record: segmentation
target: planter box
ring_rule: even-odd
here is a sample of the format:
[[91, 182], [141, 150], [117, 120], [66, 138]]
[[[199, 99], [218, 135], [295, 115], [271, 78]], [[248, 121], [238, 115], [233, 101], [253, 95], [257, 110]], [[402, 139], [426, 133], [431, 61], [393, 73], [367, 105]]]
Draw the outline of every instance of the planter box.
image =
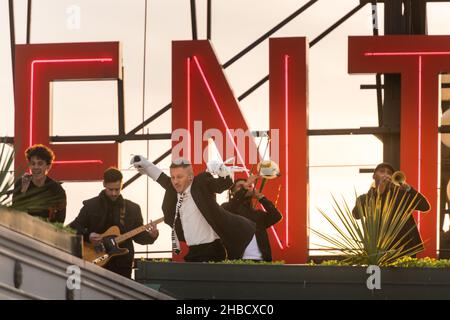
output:
[[289, 299], [450, 299], [450, 269], [426, 268], [382, 268], [380, 275], [381, 289], [368, 290], [367, 283], [370, 274], [366, 273], [366, 268], [362, 267], [313, 266], [299, 265], [256, 265], [192, 263], [162, 263], [142, 261], [138, 261], [135, 276], [135, 280], [148, 286], [170, 294], [176, 298], [189, 299], [261, 299], [266, 300]]
[[59, 249], [71, 254], [80, 258], [82, 257], [82, 236], [72, 234], [62, 230], [57, 229], [56, 227], [24, 212], [9, 210], [5, 208], [0, 208], [0, 225], [12, 230]]

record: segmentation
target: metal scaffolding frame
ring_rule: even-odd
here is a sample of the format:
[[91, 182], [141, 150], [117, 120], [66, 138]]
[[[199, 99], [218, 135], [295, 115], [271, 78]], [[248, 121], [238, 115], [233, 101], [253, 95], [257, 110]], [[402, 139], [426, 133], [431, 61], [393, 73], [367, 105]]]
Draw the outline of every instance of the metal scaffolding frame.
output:
[[[400, 130], [398, 118], [400, 107], [399, 99], [390, 100], [383, 97], [383, 92], [399, 90], [399, 78], [394, 75], [385, 75], [383, 84], [379, 73], [375, 78], [375, 84], [362, 84], [359, 89], [377, 89], [378, 127], [343, 128], [335, 129], [308, 129], [308, 136], [342, 135], [375, 135], [384, 143], [384, 160], [395, 164], [399, 163], [399, 140]], [[360, 0], [358, 4], [315, 38], [309, 44], [310, 49], [322, 40], [356, 13], [369, 3], [375, 11], [378, 3], [384, 3], [385, 29], [385, 34], [426, 34], [426, 3], [431, 2], [450, 2], [446, 0]], [[136, 134], [173, 107], [171, 102], [166, 105], [145, 120], [127, 133], [125, 131], [124, 98], [124, 79], [118, 79], [117, 85], [118, 103], [118, 135], [50, 136], [50, 142], [57, 142], [114, 141], [120, 143], [125, 141], [150, 140], [171, 140], [171, 133]], [[310, 0], [236, 54], [222, 65], [223, 69], [228, 68], [289, 23], [320, 0]], [[14, 4], [13, 0], [9, 0], [10, 37], [13, 78], [14, 84], [15, 46]], [[191, 28], [193, 41], [198, 39], [196, 1], [190, 0]], [[242, 101], [269, 80], [269, 75], [266, 75], [237, 97], [238, 101]], [[211, 41], [212, 25], [212, 0], [207, 0], [206, 31], [206, 38]], [[32, 0], [28, 0], [27, 13], [27, 44], [30, 43]], [[145, 102], [145, 75], [146, 45], [144, 45], [143, 90], [143, 111]], [[171, 154], [170, 149], [153, 161], [157, 164]], [[137, 174], [123, 184], [125, 188], [139, 178], [140, 174]], [[439, 126], [439, 133], [450, 133], [450, 126]], [[4, 141], [10, 144], [14, 143], [14, 137], [4, 137]], [[378, 35], [378, 29], [374, 20], [373, 35]], [[144, 43], [146, 40], [146, 34], [147, 24], [145, 20]], [[147, 0], [145, 0], [145, 14], [147, 20]], [[443, 84], [442, 88], [449, 88], [450, 84]], [[367, 172], [367, 169], [360, 169], [360, 172]], [[257, 137], [261, 132], [255, 133]]]

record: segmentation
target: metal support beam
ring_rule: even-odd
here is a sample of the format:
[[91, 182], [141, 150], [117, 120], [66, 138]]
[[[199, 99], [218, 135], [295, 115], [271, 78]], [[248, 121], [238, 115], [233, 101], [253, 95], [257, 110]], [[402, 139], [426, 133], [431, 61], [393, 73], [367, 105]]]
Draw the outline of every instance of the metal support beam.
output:
[[[361, 86], [360, 84], [360, 89], [377, 89], [377, 85], [371, 84], [362, 84]], [[441, 85], [441, 89], [446, 89], [450, 88], [450, 83], [442, 83]], [[381, 85], [381, 89], [384, 89], [384, 85], [382, 83]]]
[[269, 37], [295, 18], [311, 6], [319, 0], [311, 0], [304, 5], [286, 18], [271, 29], [264, 34], [229, 60], [223, 64], [223, 68], [225, 69], [238, 60], [254, 48], [265, 40], [269, 38]]
[[[311, 0], [282, 21], [251, 44], [242, 50], [221, 66], [225, 69], [241, 58], [258, 45], [284, 26], [319, 0]], [[138, 126], [129, 132], [127, 135], [131, 136], [159, 117], [171, 108], [173, 104], [169, 103], [159, 111], [144, 121]], [[263, 84], [270, 78], [267, 75], [238, 97], [238, 102], [244, 99]], [[195, 0], [191, 0], [191, 12], [192, 28], [193, 38], [197, 38], [195, 11]], [[211, 33], [211, 26], [210, 28], [211, 19], [210, 15], [211, 5], [210, 0], [208, 0], [208, 13], [207, 34], [207, 38], [210, 39]]]
[[13, 88], [15, 84], [14, 78], [15, 80], [15, 72], [14, 74], [15, 66], [15, 45], [16, 41], [15, 36], [15, 29], [14, 8], [14, 0], [9, 0], [9, 15], [10, 35], [10, 46], [11, 54], [12, 72]]
[[[380, 127], [383, 126], [383, 108], [382, 91], [381, 78], [381, 74], [377, 73], [376, 76], [376, 86], [377, 106], [378, 120], [378, 124]], [[379, 35], [377, 2], [376, 0], [372, 0], [371, 4], [372, 6], [372, 25], [373, 33], [374, 37]]]
[[[401, 82], [400, 75], [396, 74], [384, 74], [384, 101], [382, 113], [382, 121], [383, 125], [391, 128], [395, 128], [395, 133], [383, 136], [383, 160], [390, 163], [395, 167], [400, 167], [400, 133], [396, 133], [400, 127], [400, 102]], [[392, 0], [385, 2], [384, 8], [385, 34], [425, 34], [426, 30], [426, 4], [425, 0]]]
[[195, 40], [199, 39], [198, 38], [197, 33], [197, 26], [196, 11], [196, 7], [195, 0], [191, 0], [190, 2], [191, 14], [192, 35], [192, 39]]
[[[419, 0], [422, 1], [434, 3], [441, 3], [450, 2], [450, 0]], [[377, 3], [385, 3], [394, 0], [376, 0]], [[373, 2], [373, 0], [360, 0], [360, 3], [369, 3]]]
[[[383, 161], [391, 163], [395, 168], [400, 168], [400, 135], [399, 131], [400, 127], [400, 88], [401, 80], [399, 74], [385, 74], [384, 79], [384, 93], [383, 116], [383, 124], [398, 129], [398, 133], [386, 136], [383, 137]], [[385, 34], [404, 34], [406, 30], [404, 24], [404, 17], [402, 13], [402, 0], [393, 0], [386, 3], [384, 7], [385, 30]]]
[[[125, 136], [125, 120], [124, 99], [124, 80], [119, 78], [117, 83], [118, 89], [118, 125], [119, 135]], [[124, 73], [122, 70], [122, 77]]]
[[156, 119], [167, 111], [171, 109], [172, 105], [172, 103], [170, 103], [151, 116], [143, 122], [128, 133], [127, 132], [127, 137], [132, 137], [137, 132]]
[[31, 23], [32, 5], [32, 0], [28, 0], [27, 5], [27, 29], [26, 40], [26, 44], [30, 44], [31, 28]]
[[212, 17], [211, 15], [212, 5], [211, 1], [213, 0], [207, 0], [207, 39], [210, 40], [211, 40], [211, 31]]
[[363, 127], [359, 128], [354, 128], [332, 129], [308, 129], [308, 135], [311, 136], [337, 135], [382, 135], [391, 134], [397, 132], [399, 132], [398, 129], [394, 129], [387, 127]]
[[122, 142], [128, 140], [132, 141], [147, 140], [171, 140], [171, 133], [157, 133], [155, 134], [144, 134], [128, 136], [129, 135], [102, 135], [68, 136], [56, 136], [50, 137], [50, 142], [83, 142], [104, 141], [109, 141]]
[[338, 20], [318, 36], [309, 43], [310, 48], [316, 44], [339, 26], [346, 21], [363, 7], [365, 6], [365, 3], [361, 3], [351, 10], [345, 15]]
[[[310, 42], [309, 45], [310, 48], [316, 44], [334, 30], [339, 26], [362, 8], [366, 4], [360, 4], [350, 11], [335, 23]], [[257, 82], [251, 87], [238, 97], [238, 102], [244, 99], [256, 90], [262, 85], [269, 79], [269, 75], [267, 75]], [[233, 58], [222, 66], [225, 68], [228, 66], [228, 62], [234, 62]], [[234, 57], [240, 58], [241, 56], [238, 55]]]

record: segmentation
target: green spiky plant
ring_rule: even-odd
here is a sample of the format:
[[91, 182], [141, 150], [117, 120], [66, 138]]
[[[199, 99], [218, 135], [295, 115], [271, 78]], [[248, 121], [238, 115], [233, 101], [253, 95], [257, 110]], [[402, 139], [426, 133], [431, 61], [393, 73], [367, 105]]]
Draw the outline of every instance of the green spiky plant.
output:
[[[417, 195], [412, 198], [406, 193], [399, 193], [399, 188], [395, 188], [393, 191], [389, 190], [384, 201], [378, 193], [376, 197], [366, 197], [366, 201], [357, 201], [356, 209], [360, 220], [354, 217], [345, 199], [341, 205], [332, 195], [334, 214], [339, 219], [335, 220], [319, 208], [321, 214], [337, 233], [336, 237], [315, 230], [311, 231], [328, 244], [319, 246], [330, 251], [339, 251], [344, 257], [343, 263], [353, 265], [370, 265], [387, 266], [402, 257], [413, 255], [423, 250], [423, 242], [408, 248], [409, 238], [414, 228], [404, 231], [405, 226], [413, 211]], [[343, 227], [339, 226], [335, 221], [340, 221]]]
[[7, 206], [10, 202], [8, 195], [8, 191], [13, 185], [13, 179], [11, 173], [11, 168], [13, 163], [14, 157], [14, 151], [8, 149], [6, 143], [0, 143], [0, 206]]

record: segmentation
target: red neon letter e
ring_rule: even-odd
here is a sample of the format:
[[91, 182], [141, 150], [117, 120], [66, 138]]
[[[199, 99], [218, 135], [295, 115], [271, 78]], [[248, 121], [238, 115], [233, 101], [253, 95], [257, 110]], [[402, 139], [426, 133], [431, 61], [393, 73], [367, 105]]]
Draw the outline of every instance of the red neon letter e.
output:
[[80, 181], [101, 180], [103, 171], [110, 166], [118, 166], [118, 144], [50, 144], [49, 138], [50, 118], [50, 82], [56, 80], [71, 80], [118, 79], [120, 67], [119, 52], [119, 42], [104, 42], [102, 43], [73, 43], [16, 45], [15, 83], [15, 144], [16, 150], [15, 171], [18, 175], [26, 169], [26, 162], [23, 154], [25, 149], [34, 144], [38, 143], [51, 146], [56, 155], [56, 160], [53, 165], [51, 174], [55, 179]]

